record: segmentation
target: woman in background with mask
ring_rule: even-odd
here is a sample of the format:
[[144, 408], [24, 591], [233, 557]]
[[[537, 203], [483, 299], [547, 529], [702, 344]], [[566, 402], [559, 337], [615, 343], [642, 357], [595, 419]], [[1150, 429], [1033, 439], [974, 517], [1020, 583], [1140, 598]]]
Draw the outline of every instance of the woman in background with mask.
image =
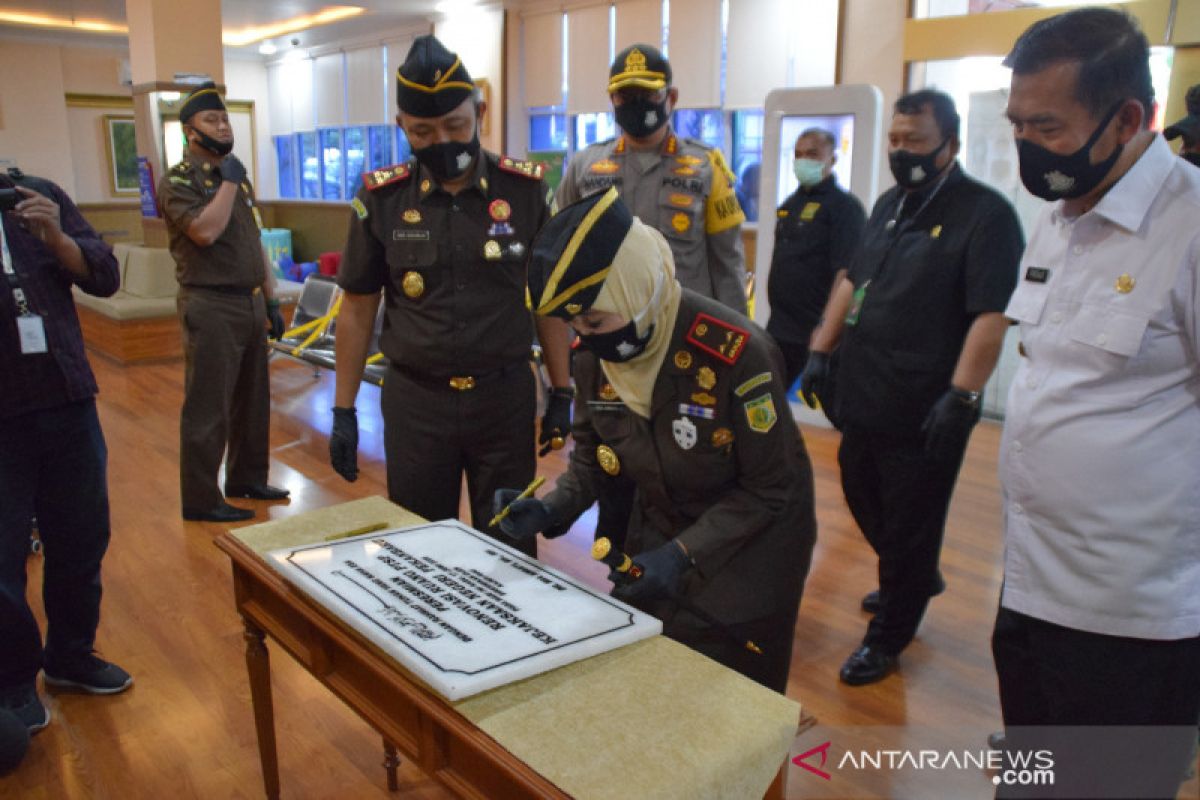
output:
[[[530, 296], [537, 315], [565, 318], [579, 335], [582, 347], [575, 360], [576, 398], [573, 434], [577, 440], [569, 468], [546, 498], [516, 500], [516, 488], [496, 492], [495, 510], [512, 504], [500, 530], [520, 541], [542, 532], [556, 536], [595, 499], [595, 486], [604, 475], [626, 474], [638, 487], [625, 548], [643, 575], [634, 581], [614, 571], [614, 596], [662, 618], [665, 634], [781, 693], [786, 689], [795, 620], [815, 538], [811, 465], [787, 404], [780, 353], [768, 336], [745, 317], [678, 284], [669, 246], [659, 233], [631, 216], [613, 188], [563, 209], [535, 238], [528, 272]], [[747, 639], [758, 644], [761, 655], [741, 646]]]

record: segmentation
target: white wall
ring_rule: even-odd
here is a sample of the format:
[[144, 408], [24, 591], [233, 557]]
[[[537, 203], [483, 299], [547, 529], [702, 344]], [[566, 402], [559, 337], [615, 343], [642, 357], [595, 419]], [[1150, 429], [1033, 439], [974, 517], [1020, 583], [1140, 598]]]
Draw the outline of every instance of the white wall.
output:
[[247, 100], [254, 102], [254, 154], [255, 174], [251, 175], [258, 198], [263, 199], [278, 199], [277, 166], [271, 134], [271, 98], [268, 83], [267, 69], [264, 63], [258, 60], [226, 59], [224, 68], [228, 99], [233, 100]]
[[28, 44], [10, 41], [0, 41], [0, 75], [6, 76], [0, 84], [0, 167], [16, 165], [28, 173], [49, 179], [59, 184], [72, 198], [77, 197], [73, 154], [68, 126], [61, 52], [59, 47], [42, 43]]
[[[877, 86], [883, 92], [883, 114], [885, 131], [891, 118], [894, 101], [903, 93], [904, 85], [903, 37], [906, 3], [874, 0], [843, 0], [845, 6], [842, 39], [842, 69], [841, 82], [845, 84], [865, 83]], [[879, 191], [883, 191], [895, 183], [888, 169], [880, 170]], [[884, 137], [880, 156], [886, 165], [886, 137]]]
[[473, 80], [487, 79], [490, 87], [488, 132], [480, 138], [484, 148], [497, 152], [501, 150], [503, 132], [501, 122], [505, 105], [502, 70], [504, 39], [504, 13], [502, 8], [475, 8], [450, 14], [434, 25], [434, 34], [451, 51], [458, 53]]

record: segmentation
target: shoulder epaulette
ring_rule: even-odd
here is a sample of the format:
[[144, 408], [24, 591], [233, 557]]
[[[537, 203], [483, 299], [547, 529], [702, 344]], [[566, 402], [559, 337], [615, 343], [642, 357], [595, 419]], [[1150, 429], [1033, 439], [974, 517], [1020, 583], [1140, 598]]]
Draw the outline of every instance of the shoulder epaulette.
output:
[[362, 173], [362, 182], [367, 190], [374, 190], [409, 177], [411, 170], [409, 163], [402, 163]]
[[690, 326], [686, 337], [687, 341], [703, 351], [730, 365], [735, 364], [744, 351], [750, 336], [749, 332], [702, 312], [697, 314]]
[[184, 160], [177, 163], [171, 167], [171, 171], [183, 174], [188, 172], [190, 168], [190, 162]]
[[519, 161], [507, 156], [501, 156], [498, 161], [498, 168], [503, 171], [524, 176], [531, 179], [540, 180], [543, 176], [546, 168], [544, 163], [535, 161]]

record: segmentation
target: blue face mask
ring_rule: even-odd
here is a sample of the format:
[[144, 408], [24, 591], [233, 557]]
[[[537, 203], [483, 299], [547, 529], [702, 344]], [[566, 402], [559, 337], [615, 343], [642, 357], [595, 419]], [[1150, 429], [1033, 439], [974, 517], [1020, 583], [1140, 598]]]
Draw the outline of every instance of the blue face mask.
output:
[[794, 172], [799, 182], [802, 187], [808, 188], [817, 184], [824, 178], [823, 174], [825, 166], [824, 162], [815, 159], [797, 158], [793, 161]]

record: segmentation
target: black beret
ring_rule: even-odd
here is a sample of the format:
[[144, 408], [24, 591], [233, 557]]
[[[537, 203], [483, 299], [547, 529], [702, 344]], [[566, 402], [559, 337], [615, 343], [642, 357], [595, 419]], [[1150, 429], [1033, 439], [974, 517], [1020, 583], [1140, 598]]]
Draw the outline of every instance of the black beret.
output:
[[439, 117], [455, 109], [476, 90], [468, 72], [457, 55], [448, 50], [438, 39], [431, 35], [422, 35], [415, 40], [407, 55], [406, 60], [397, 70], [397, 97], [400, 110], [417, 117]]
[[644, 44], [635, 44], [618, 53], [611, 66], [608, 90], [610, 94], [622, 88], [633, 87], [655, 90], [672, 85], [672, 72], [668, 60], [657, 48]]
[[208, 82], [199, 86], [188, 95], [180, 109], [179, 116], [180, 122], [187, 123], [195, 113], [206, 110], [224, 110], [226, 109], [214, 82]]
[[632, 226], [633, 218], [629, 210], [620, 199], [615, 188], [610, 187], [607, 192], [596, 193], [562, 209], [543, 226], [533, 241], [527, 274], [529, 293], [535, 312], [542, 316], [556, 316], [567, 320], [590, 308], [598, 296], [620, 248]]

